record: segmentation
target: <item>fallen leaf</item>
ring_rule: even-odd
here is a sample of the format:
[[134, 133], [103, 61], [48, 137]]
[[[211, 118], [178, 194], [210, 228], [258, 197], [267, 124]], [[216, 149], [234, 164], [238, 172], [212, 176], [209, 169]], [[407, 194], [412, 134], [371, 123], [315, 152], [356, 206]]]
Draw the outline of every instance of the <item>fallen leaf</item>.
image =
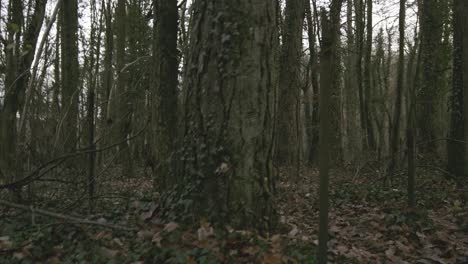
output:
[[112, 259], [116, 257], [119, 253], [119, 251], [110, 249], [105, 247], [101, 247], [99, 251], [100, 255], [109, 259]]
[[171, 222], [167, 224], [166, 225], [164, 228], [165, 231], [170, 232], [174, 231], [175, 230], [179, 227], [179, 224], [178, 224], [174, 222]]
[[298, 226], [293, 225], [293, 226], [292, 230], [288, 233], [288, 237], [292, 238], [296, 236], [299, 232], [298, 228], [296, 227]]
[[266, 254], [268, 255], [264, 255], [263, 258], [262, 263], [265, 264], [280, 264], [282, 262], [282, 258], [281, 255], [277, 254]]
[[141, 231], [137, 232], [137, 237], [143, 239], [151, 239], [153, 237], [154, 233], [148, 230], [139, 230]]

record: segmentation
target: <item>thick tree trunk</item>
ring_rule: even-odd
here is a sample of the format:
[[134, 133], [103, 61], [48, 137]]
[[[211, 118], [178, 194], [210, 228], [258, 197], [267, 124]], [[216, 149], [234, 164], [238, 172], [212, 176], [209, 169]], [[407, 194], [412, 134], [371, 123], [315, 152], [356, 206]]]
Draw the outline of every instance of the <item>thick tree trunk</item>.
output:
[[16, 112], [18, 108], [19, 100], [17, 90], [15, 86], [18, 70], [20, 47], [20, 40], [23, 27], [22, 1], [10, 1], [8, 13], [10, 14], [8, 22], [11, 25], [16, 25], [16, 27], [12, 26], [9, 26], [7, 43], [10, 45], [14, 45], [14, 48], [6, 49], [6, 66], [4, 98], [0, 114], [0, 176], [3, 178], [4, 182], [10, 182], [16, 178], [16, 144], [17, 140], [16, 129]]
[[420, 149], [423, 153], [431, 155], [433, 157], [437, 157], [437, 145], [435, 139], [439, 136], [438, 111], [439, 99], [441, 83], [441, 68], [442, 66], [440, 52], [443, 29], [442, 24], [442, 5], [446, 5], [446, 2], [441, 0], [423, 0], [421, 8], [421, 22], [420, 26], [421, 38], [422, 79], [422, 86], [417, 95], [417, 126], [419, 130], [419, 139], [422, 143]]
[[302, 35], [303, 30], [304, 10], [304, 0], [286, 0], [285, 17], [283, 28], [282, 43], [280, 62], [279, 85], [277, 140], [276, 145], [275, 161], [280, 165], [293, 166], [300, 160], [298, 148], [300, 148], [300, 138], [302, 134], [300, 130], [300, 102], [301, 80]]
[[452, 92], [450, 100], [450, 110], [451, 118], [449, 135], [449, 139], [447, 143], [448, 151], [448, 169], [453, 175], [460, 176], [468, 175], [466, 161], [468, 161], [466, 155], [466, 142], [467, 136], [466, 127], [468, 127], [467, 117], [468, 117], [467, 103], [468, 85], [468, 36], [468, 19], [465, 17], [468, 10], [468, 2], [461, 0], [455, 0], [453, 8], [453, 28], [454, 32], [453, 41], [453, 73]]
[[175, 152], [175, 145], [177, 133], [177, 127], [178, 73], [178, 54], [177, 45], [178, 23], [178, 14], [177, 1], [169, 0], [159, 0], [154, 4], [158, 4], [156, 11], [157, 22], [155, 27], [156, 31], [156, 37], [154, 44], [156, 49], [154, 54], [156, 69], [155, 94], [155, 106], [154, 124], [156, 129], [155, 138], [155, 153], [156, 163], [158, 164], [156, 174], [161, 180], [162, 188], [166, 188], [175, 184], [174, 165], [172, 160], [172, 156]]
[[190, 39], [190, 48], [184, 86], [184, 136], [183, 149], [180, 153], [183, 171], [184, 188], [192, 190], [193, 208], [195, 214], [205, 216], [237, 226], [252, 227], [263, 229], [269, 228], [274, 219], [272, 199], [273, 194], [272, 155], [274, 96], [276, 79], [277, 47], [278, 43], [276, 9], [275, 1], [255, 0], [243, 0], [234, 2], [230, 0], [208, 0], [194, 2], [194, 14]]
[[13, 181], [21, 171], [22, 165], [18, 162], [22, 159], [17, 156], [19, 135], [17, 129], [17, 114], [24, 102], [24, 95], [30, 76], [30, 68], [33, 61], [37, 42], [42, 24], [44, 19], [46, 0], [37, 0], [34, 11], [29, 21], [23, 35], [23, 8], [22, 1], [12, 1], [9, 7], [11, 15], [8, 23], [16, 26], [10, 26], [8, 34], [8, 43], [14, 44], [14, 48], [6, 48], [6, 63], [5, 92], [3, 104], [0, 110], [0, 179], [6, 176], [5, 181]]

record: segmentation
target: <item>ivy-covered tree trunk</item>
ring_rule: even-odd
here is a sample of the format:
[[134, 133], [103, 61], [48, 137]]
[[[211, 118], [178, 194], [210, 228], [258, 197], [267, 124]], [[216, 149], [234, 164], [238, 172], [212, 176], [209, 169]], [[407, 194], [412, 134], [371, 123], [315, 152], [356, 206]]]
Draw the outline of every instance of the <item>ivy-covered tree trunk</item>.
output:
[[453, 75], [452, 92], [450, 100], [450, 110], [451, 118], [449, 139], [447, 143], [448, 151], [448, 169], [453, 175], [460, 176], [468, 175], [465, 163], [468, 159], [466, 156], [466, 139], [468, 138], [466, 130], [468, 123], [467, 97], [468, 91], [468, 22], [466, 15], [468, 10], [468, 2], [461, 0], [454, 0], [453, 13]]
[[421, 24], [420, 28], [421, 36], [422, 83], [422, 87], [417, 94], [417, 127], [419, 130], [419, 137], [418, 141], [422, 142], [420, 149], [423, 152], [432, 156], [437, 155], [437, 145], [435, 140], [438, 136], [439, 132], [439, 125], [437, 119], [439, 108], [439, 103], [440, 90], [442, 86], [441, 81], [442, 70], [441, 55], [441, 43], [443, 30], [442, 23], [443, 19], [442, 14], [443, 9], [442, 5], [446, 5], [446, 1], [438, 0], [422, 0], [421, 11]]
[[154, 42], [155, 48], [155, 54], [154, 54], [156, 69], [155, 94], [155, 106], [154, 124], [156, 129], [155, 138], [155, 153], [156, 163], [158, 164], [156, 174], [161, 180], [162, 188], [168, 187], [176, 183], [174, 175], [172, 156], [175, 150], [175, 144], [177, 133], [177, 126], [178, 76], [178, 54], [177, 45], [178, 23], [178, 14], [177, 1], [169, 0], [157, 0], [156, 16], [157, 20], [155, 28], [156, 30], [156, 37]]
[[189, 188], [195, 214], [238, 226], [268, 229], [273, 222], [273, 193], [274, 181], [272, 173], [272, 161], [274, 97], [276, 86], [276, 70], [278, 37], [277, 32], [277, 1], [253, 0], [232, 1], [228, 0], [208, 0], [194, 2], [187, 70], [184, 85], [184, 147], [181, 152], [183, 187]]
[[61, 76], [61, 100], [62, 110], [61, 108], [63, 123], [60, 131], [63, 147], [63, 151], [67, 153], [74, 152], [77, 144], [78, 115], [79, 87], [79, 72], [78, 49], [78, 4], [77, 0], [67, 0], [62, 2], [61, 13], [61, 28], [60, 32], [62, 41], [61, 44]]
[[26, 26], [23, 25], [23, 5], [22, 1], [11, 1], [9, 7], [8, 34], [7, 43], [12, 46], [5, 48], [6, 54], [6, 62], [5, 91], [3, 106], [0, 104], [0, 182], [2, 179], [2, 175], [6, 176], [6, 181], [13, 181], [20, 171], [22, 167], [20, 162], [21, 158], [17, 156], [19, 137], [17, 127], [17, 113], [21, 110], [24, 103], [25, 92], [30, 78], [30, 74], [29, 70], [34, 59], [34, 53], [42, 24], [44, 19], [46, 0], [37, 0], [32, 14]]
[[4, 182], [12, 181], [16, 176], [16, 144], [17, 140], [16, 129], [16, 112], [18, 108], [19, 99], [15, 85], [15, 80], [17, 76], [20, 50], [20, 44], [21, 34], [23, 27], [23, 17], [22, 10], [23, 6], [22, 1], [11, 1], [8, 7], [9, 17], [8, 23], [9, 23], [7, 43], [12, 46], [8, 49], [6, 49], [6, 65], [4, 99], [0, 114], [0, 176]]
[[282, 44], [280, 62], [279, 85], [278, 116], [278, 124], [275, 160], [278, 164], [290, 166], [296, 165], [300, 158], [300, 139], [301, 135], [300, 128], [300, 114], [301, 68], [302, 46], [302, 38], [304, 14], [304, 0], [287, 0], [285, 10], [285, 18], [283, 27]]

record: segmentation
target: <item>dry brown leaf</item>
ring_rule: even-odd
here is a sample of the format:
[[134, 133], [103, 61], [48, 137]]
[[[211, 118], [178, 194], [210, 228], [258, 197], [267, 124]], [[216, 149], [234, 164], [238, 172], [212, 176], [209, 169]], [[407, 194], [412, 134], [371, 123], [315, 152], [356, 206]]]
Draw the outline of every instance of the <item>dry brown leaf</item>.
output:
[[296, 236], [299, 232], [298, 228], [296, 227], [298, 226], [293, 225], [293, 226], [292, 230], [288, 233], [288, 237], [292, 238]]
[[395, 254], [395, 250], [396, 251], [394, 247], [393, 246], [391, 247], [385, 251], [385, 255], [389, 258], [391, 259]]
[[112, 259], [119, 255], [119, 251], [110, 249], [105, 247], [101, 247], [99, 251], [100, 255], [109, 259]]
[[170, 232], [174, 231], [175, 230], [179, 227], [179, 224], [178, 224], [174, 222], [169, 222], [171, 223], [166, 224], [164, 228], [165, 231]]
[[60, 264], [62, 263], [58, 257], [54, 256], [55, 257], [52, 257], [48, 259], [47, 259], [45, 263], [48, 264]]
[[151, 239], [153, 237], [154, 233], [148, 230], [139, 230], [141, 231], [137, 232], [137, 237], [143, 239]]
[[264, 255], [263, 258], [262, 263], [265, 264], [281, 264], [282, 260], [282, 256], [279, 254], [266, 254], [268, 255]]
[[197, 264], [197, 263], [192, 257], [188, 256], [186, 262], [188, 264]]

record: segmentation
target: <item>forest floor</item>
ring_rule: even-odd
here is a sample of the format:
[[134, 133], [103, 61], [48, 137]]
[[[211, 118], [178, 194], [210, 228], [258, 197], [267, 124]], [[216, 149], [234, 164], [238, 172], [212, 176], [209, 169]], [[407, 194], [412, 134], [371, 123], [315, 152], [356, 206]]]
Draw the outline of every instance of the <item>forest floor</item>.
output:
[[[304, 169], [296, 180], [290, 180], [287, 173], [281, 172], [277, 188], [278, 198], [279, 228], [271, 234], [262, 236], [247, 230], [220, 229], [203, 220], [191, 226], [161, 220], [158, 216], [158, 202], [153, 200], [154, 194], [148, 179], [135, 179], [123, 181], [113, 181], [114, 188], [137, 190], [125, 202], [111, 197], [99, 206], [99, 213], [86, 218], [75, 214], [79, 206], [74, 210], [68, 209], [68, 215], [44, 216], [38, 209], [30, 208], [16, 209], [0, 204], [0, 263], [197, 263], [314, 263], [315, 250], [317, 246], [318, 214], [318, 172], [314, 169]], [[451, 180], [447, 180], [441, 173], [431, 169], [417, 169], [417, 209], [407, 209], [404, 174], [394, 176], [391, 183], [384, 184], [377, 170], [368, 166], [357, 171], [334, 170], [331, 174], [331, 190], [329, 258], [331, 263], [468, 263], [468, 189], [466, 184], [462, 187]], [[54, 208], [45, 203], [37, 204], [37, 208]], [[66, 218], [72, 214], [79, 220]]]

